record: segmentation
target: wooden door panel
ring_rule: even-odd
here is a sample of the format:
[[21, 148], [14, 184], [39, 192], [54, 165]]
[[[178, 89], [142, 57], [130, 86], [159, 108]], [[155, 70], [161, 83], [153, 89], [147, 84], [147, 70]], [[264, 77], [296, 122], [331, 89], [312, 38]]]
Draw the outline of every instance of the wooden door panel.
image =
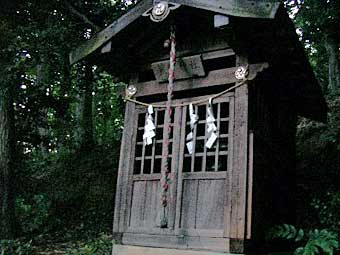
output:
[[131, 208], [130, 223], [130, 227], [144, 227], [144, 214], [145, 204], [146, 186], [147, 182], [145, 181], [139, 181], [133, 183], [133, 188], [132, 199]]
[[159, 195], [161, 191], [160, 186], [160, 182], [158, 181], [148, 181], [147, 184], [145, 198], [145, 203], [144, 226], [147, 227], [154, 228], [158, 226], [159, 226], [159, 217], [158, 213], [161, 210], [160, 197]]
[[160, 181], [135, 181], [133, 185], [133, 190], [131, 208], [130, 224], [130, 228], [156, 228], [159, 224], [158, 216], [158, 212], [160, 212], [160, 204], [159, 200], [160, 188]]
[[197, 211], [196, 222], [196, 229], [208, 230], [217, 229], [224, 229], [224, 212], [225, 184], [225, 180], [221, 179], [219, 180], [199, 180], [198, 191]]
[[182, 206], [181, 217], [181, 229], [202, 231], [209, 230], [223, 230], [224, 226], [224, 212], [225, 208], [224, 204], [226, 191], [225, 183], [225, 179], [195, 180], [185, 179], [183, 182]]
[[181, 220], [181, 228], [186, 229], [195, 229], [196, 218], [197, 204], [197, 198], [198, 180], [184, 180], [183, 185], [182, 205]]

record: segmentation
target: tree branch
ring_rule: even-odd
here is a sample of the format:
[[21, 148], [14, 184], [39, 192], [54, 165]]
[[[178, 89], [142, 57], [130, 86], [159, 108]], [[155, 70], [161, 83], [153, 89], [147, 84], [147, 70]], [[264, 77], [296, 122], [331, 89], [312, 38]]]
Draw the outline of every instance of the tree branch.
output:
[[64, 2], [70, 12], [74, 14], [84, 21], [86, 23], [90, 25], [96, 31], [102, 30], [101, 29], [101, 27], [96, 25], [96, 24], [91, 21], [85, 14], [83, 14], [80, 12], [66, 0], [64, 0]]

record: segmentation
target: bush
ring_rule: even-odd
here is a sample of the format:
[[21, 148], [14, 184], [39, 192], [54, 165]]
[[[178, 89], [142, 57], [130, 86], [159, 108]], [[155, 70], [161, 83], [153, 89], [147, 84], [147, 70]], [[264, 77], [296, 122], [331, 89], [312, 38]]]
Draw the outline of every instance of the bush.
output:
[[317, 229], [306, 231], [302, 229], [298, 229], [291, 225], [286, 224], [274, 227], [268, 234], [268, 240], [279, 239], [294, 240], [299, 246], [294, 253], [296, 255], [316, 255], [318, 254], [333, 255], [335, 251], [339, 248], [339, 239], [337, 235], [333, 232], [326, 229], [321, 230]]
[[113, 242], [111, 237], [105, 234], [101, 234], [99, 238], [85, 242], [86, 243], [78, 244], [74, 245], [66, 254], [67, 255], [109, 255], [111, 254]]
[[0, 240], [0, 255], [32, 255], [33, 253], [32, 241], [26, 242], [18, 240]]
[[20, 223], [23, 234], [31, 234], [38, 231], [42, 229], [42, 228], [46, 223], [49, 216], [50, 211], [51, 203], [47, 196], [42, 194], [38, 195], [34, 195], [32, 200], [28, 201], [23, 198], [16, 198], [16, 216]]
[[313, 203], [312, 201], [312, 206], [316, 212], [319, 222], [321, 225], [326, 227], [330, 229], [338, 234], [340, 234], [340, 213], [339, 215], [340, 207], [340, 192], [338, 191], [328, 191], [326, 194], [321, 197], [317, 198], [314, 198]]

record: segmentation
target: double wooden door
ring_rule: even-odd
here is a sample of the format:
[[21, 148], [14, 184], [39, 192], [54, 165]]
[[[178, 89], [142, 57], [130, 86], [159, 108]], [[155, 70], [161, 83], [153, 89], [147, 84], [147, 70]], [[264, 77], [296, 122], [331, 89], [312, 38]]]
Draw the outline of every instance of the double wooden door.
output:
[[[205, 240], [218, 250], [226, 250], [227, 248], [224, 240], [227, 236], [230, 219], [231, 208], [229, 200], [230, 190], [230, 180], [229, 171], [232, 167], [234, 104], [234, 97], [231, 92], [213, 100], [213, 109], [216, 120], [218, 138], [210, 150], [205, 145], [208, 138], [206, 119], [207, 115], [208, 99], [203, 103], [194, 106], [195, 112], [199, 115], [199, 119], [193, 131], [193, 153], [189, 154], [186, 145], [186, 136], [191, 132], [188, 102], [202, 99], [204, 97], [177, 100], [173, 103], [177, 104], [186, 103], [185, 105], [175, 107], [172, 118], [172, 131], [170, 143], [171, 171], [171, 185], [169, 195], [169, 204], [166, 210], [168, 218], [168, 229], [160, 228], [161, 196], [161, 187], [160, 183], [161, 173], [163, 144], [165, 116], [165, 109], [157, 108], [153, 116], [156, 129], [156, 136], [153, 140], [153, 144], [146, 146], [143, 142], [144, 127], [147, 114], [147, 108], [143, 106], [133, 105], [132, 115], [125, 118], [133, 118], [131, 141], [131, 155], [126, 155], [130, 160], [129, 169], [123, 170], [129, 172], [126, 189], [126, 229], [123, 234], [123, 243], [130, 244], [176, 248], [181, 241], [186, 248], [201, 248], [202, 245], [209, 248], [209, 244], [201, 244]], [[212, 239], [220, 244], [211, 243]], [[195, 242], [195, 238], [199, 238], [200, 242]]]

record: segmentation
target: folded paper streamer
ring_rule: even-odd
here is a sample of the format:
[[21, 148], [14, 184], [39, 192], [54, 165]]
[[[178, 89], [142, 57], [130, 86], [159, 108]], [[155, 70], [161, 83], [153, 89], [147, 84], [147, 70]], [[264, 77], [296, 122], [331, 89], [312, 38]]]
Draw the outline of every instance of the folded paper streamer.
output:
[[148, 108], [148, 115], [146, 120], [146, 124], [144, 128], [144, 136], [143, 134], [144, 145], [150, 145], [154, 142], [153, 141], [152, 139], [156, 136], [155, 130], [156, 128], [153, 122], [153, 118], [152, 115], [154, 112], [153, 107], [151, 104]]
[[218, 138], [216, 134], [217, 128], [215, 124], [216, 120], [214, 116], [212, 104], [212, 100], [210, 97], [207, 111], [207, 117], [206, 121], [207, 125], [207, 129], [208, 139], [206, 143], [206, 147], [210, 150]]
[[192, 154], [193, 152], [193, 131], [197, 122], [198, 122], [199, 118], [197, 114], [195, 114], [194, 109], [193, 103], [189, 105], [190, 124], [191, 131], [187, 136], [186, 138], [187, 144], [186, 144], [189, 154]]

